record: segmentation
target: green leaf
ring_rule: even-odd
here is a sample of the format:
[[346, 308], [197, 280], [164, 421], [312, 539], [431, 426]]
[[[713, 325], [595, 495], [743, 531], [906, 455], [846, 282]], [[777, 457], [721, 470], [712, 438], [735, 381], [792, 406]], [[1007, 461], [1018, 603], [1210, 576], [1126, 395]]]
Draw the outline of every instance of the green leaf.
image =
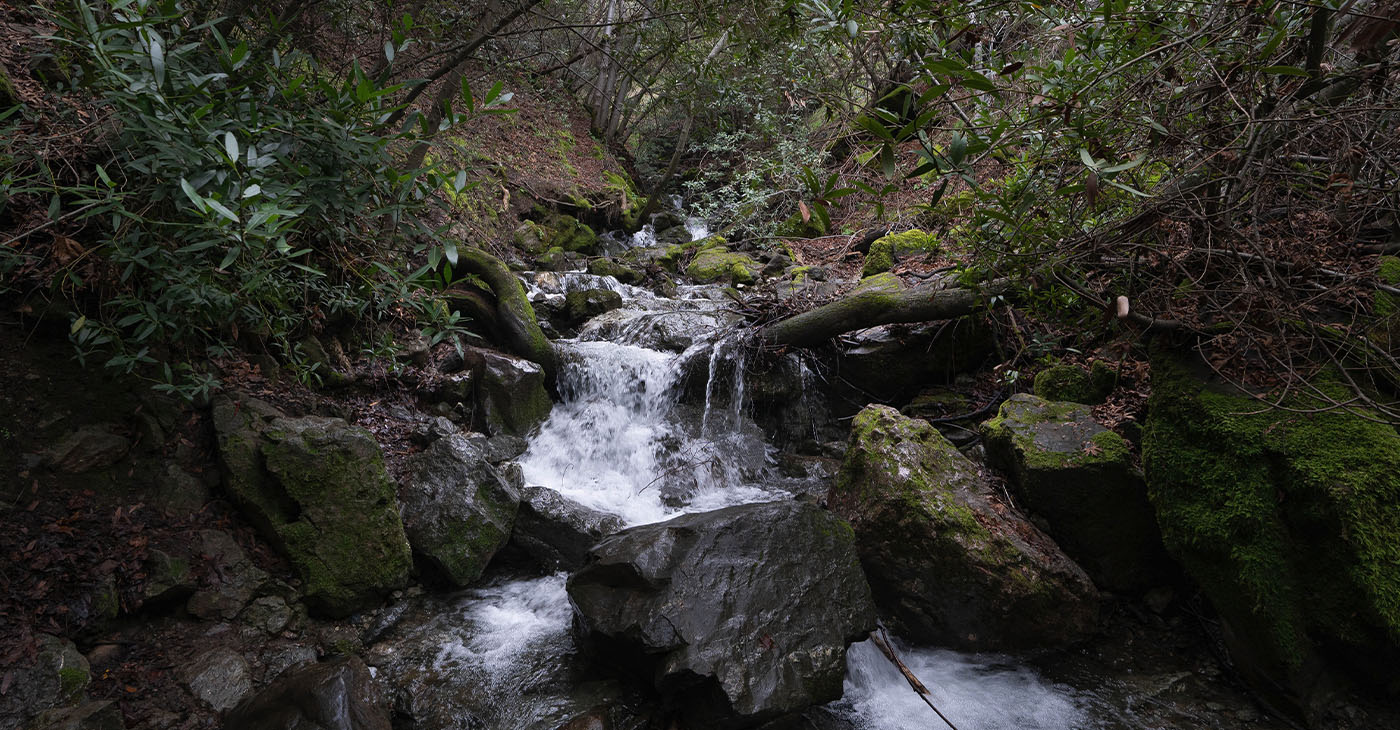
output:
[[955, 166], [960, 166], [965, 158], [967, 150], [967, 140], [961, 131], [953, 133], [950, 144], [950, 161]]
[[1292, 76], [1307, 77], [1311, 74], [1305, 69], [1293, 66], [1281, 65], [1275, 65], [1262, 68], [1262, 73]]
[[205, 203], [218, 214], [234, 223], [239, 223], [240, 219], [235, 213], [216, 200], [212, 199], [205, 199]]
[[233, 247], [228, 252], [220, 263], [217, 268], [221, 270], [224, 270], [238, 259], [242, 251], [241, 247]]
[[849, 37], [853, 39], [856, 38], [859, 32], [859, 27], [855, 20], [848, 20], [845, 25], [845, 29]]
[[114, 188], [115, 184], [108, 175], [105, 170], [101, 165], [96, 165], [96, 173], [108, 188]]
[[207, 212], [206, 202], [195, 189], [192, 185], [183, 178], [180, 178], [180, 187], [189, 199], [201, 213]]
[[70, 335], [76, 334], [77, 332], [83, 328], [86, 323], [86, 316], [79, 316], [73, 323], [70, 329]]
[[239, 156], [239, 145], [235, 136], [230, 130], [224, 134], [224, 147], [230, 162], [236, 166]]
[[1093, 170], [1099, 170], [1099, 165], [1085, 148], [1079, 148], [1078, 152], [1081, 159], [1086, 166]]
[[166, 66], [164, 45], [161, 36], [153, 30], [147, 29], [151, 65], [153, 74], [155, 78], [157, 87], [164, 86]]
[[245, 188], [242, 193], [241, 197], [246, 199], [247, 198], [255, 196], [261, 193], [260, 185], [254, 184]]
[[887, 178], [894, 176], [896, 169], [892, 146], [888, 144], [881, 147], [880, 156], [880, 161], [882, 170]]
[[1121, 189], [1139, 197], [1153, 197], [1149, 194], [1138, 190], [1130, 186], [1111, 179], [1105, 179], [1102, 181], [1107, 184]]
[[1140, 165], [1147, 159], [1147, 155], [1143, 154], [1129, 161], [1108, 167], [1102, 168], [1101, 172], [1106, 173], [1114, 173], [1123, 171], [1134, 168]]
[[452, 240], [448, 239], [443, 241], [443, 250], [448, 263], [455, 266], [458, 261], [458, 251], [456, 245]]
[[384, 44], [384, 52], [386, 60], [389, 64], [393, 64], [395, 54], [394, 40], [386, 40]]
[[461, 96], [464, 105], [469, 113], [475, 112], [475, 102], [467, 79], [463, 77], [460, 82]]

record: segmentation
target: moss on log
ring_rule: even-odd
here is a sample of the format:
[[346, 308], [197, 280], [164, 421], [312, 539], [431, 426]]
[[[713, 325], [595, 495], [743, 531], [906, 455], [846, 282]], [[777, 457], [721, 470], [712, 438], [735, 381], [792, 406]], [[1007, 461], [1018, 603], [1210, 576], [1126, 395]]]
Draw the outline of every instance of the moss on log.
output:
[[497, 325], [507, 348], [512, 352], [539, 364], [544, 370], [548, 382], [553, 382], [556, 371], [556, 363], [552, 347], [539, 326], [535, 314], [522, 285], [514, 273], [499, 259], [479, 249], [461, 249], [459, 253], [459, 270], [465, 270], [478, 276], [489, 286], [495, 296]]
[[987, 306], [992, 296], [1009, 292], [1011, 287], [1009, 280], [997, 279], [980, 289], [959, 288], [942, 288], [942, 282], [932, 282], [907, 290], [892, 291], [886, 287], [859, 288], [846, 297], [770, 325], [761, 334], [769, 344], [812, 347], [845, 332], [884, 324], [905, 323], [950, 319], [967, 315]]

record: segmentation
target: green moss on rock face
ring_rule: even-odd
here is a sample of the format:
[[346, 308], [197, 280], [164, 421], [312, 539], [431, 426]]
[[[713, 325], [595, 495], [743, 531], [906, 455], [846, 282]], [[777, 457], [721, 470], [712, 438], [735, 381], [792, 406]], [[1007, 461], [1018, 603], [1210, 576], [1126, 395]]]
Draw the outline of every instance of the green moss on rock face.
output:
[[[1361, 674], [1395, 660], [1400, 636], [1400, 436], [1394, 428], [1335, 408], [1312, 413], [1271, 410], [1257, 400], [1207, 385], [1176, 358], [1159, 354], [1153, 361], [1153, 391], [1143, 441], [1149, 488], [1167, 546], [1197, 582], [1235, 633], [1237, 648], [1259, 671], [1276, 679], [1289, 678], [1324, 644], [1333, 656], [1342, 653]], [[1339, 401], [1346, 393], [1324, 377], [1313, 384]], [[1289, 404], [1302, 411], [1316, 410], [1322, 403], [1299, 401]]]
[[622, 283], [635, 285], [641, 283], [646, 276], [637, 269], [626, 265], [611, 258], [599, 258], [589, 262], [587, 269], [589, 273], [600, 276], [612, 276]]
[[850, 447], [827, 501], [834, 512], [850, 521], [857, 535], [859, 553], [878, 602], [898, 619], [907, 637], [966, 648], [1019, 648], [1068, 644], [1081, 637], [1094, 625], [1097, 609], [1096, 594], [1087, 577], [1032, 526], [1005, 514], [989, 504], [976, 467], [925, 421], [907, 418], [890, 408], [871, 405], [853, 420]]
[[938, 247], [936, 237], [917, 229], [887, 235], [873, 242], [866, 256], [861, 276], [869, 276], [892, 269], [899, 258], [917, 253], [929, 253], [937, 251]]
[[1076, 403], [1050, 401], [1027, 394], [1016, 394], [1001, 405], [997, 417], [982, 425], [989, 463], [1005, 473], [1023, 504], [1046, 519], [1049, 531], [1103, 588], [1134, 593], [1154, 586], [1164, 572], [1165, 562], [1142, 476], [1132, 464], [1129, 446], [1122, 437], [1096, 423], [1088, 406]]
[[1102, 403], [1113, 388], [1115, 377], [1113, 371], [1105, 364], [1100, 361], [1094, 361], [1091, 371], [1087, 372], [1075, 365], [1064, 363], [1052, 366], [1039, 372], [1034, 379], [1034, 391], [1036, 395], [1051, 401], [1067, 401], [1091, 405]]
[[686, 269], [686, 275], [699, 282], [728, 281], [734, 283], [752, 283], [762, 268], [754, 259], [747, 254], [726, 251], [723, 238], [713, 237], [700, 243], [696, 255]]
[[[1378, 272], [1378, 277], [1381, 283], [1393, 286], [1400, 286], [1400, 257], [1392, 256], [1381, 257]], [[1380, 291], [1375, 293], [1374, 304], [1375, 313], [1382, 317], [1390, 317], [1400, 314], [1400, 297], [1390, 292]]]

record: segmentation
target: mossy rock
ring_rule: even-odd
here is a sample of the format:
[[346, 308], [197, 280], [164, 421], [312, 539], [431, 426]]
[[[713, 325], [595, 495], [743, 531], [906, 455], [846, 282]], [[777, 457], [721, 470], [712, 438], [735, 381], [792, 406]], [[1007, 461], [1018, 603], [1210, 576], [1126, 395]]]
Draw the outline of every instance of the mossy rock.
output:
[[338, 419], [312, 417], [290, 419], [254, 399], [219, 399], [214, 405], [214, 420], [228, 489], [252, 521], [287, 558], [299, 576], [308, 605], [320, 614], [339, 618], [376, 604], [383, 596], [407, 583], [412, 560], [395, 499], [395, 487], [385, 468], [382, 452], [369, 432]]
[[464, 362], [476, 377], [476, 415], [479, 420], [478, 425], [493, 435], [507, 434], [526, 437], [547, 418], [552, 408], [552, 402], [545, 386], [545, 374], [541, 367], [530, 360], [480, 348], [468, 348], [464, 349]]
[[565, 296], [564, 314], [570, 326], [579, 324], [598, 315], [621, 307], [624, 301], [620, 293], [606, 289], [589, 289], [568, 292]]
[[590, 254], [595, 253], [598, 242], [597, 233], [573, 216], [536, 209], [533, 216], [539, 218], [535, 221], [527, 221], [517, 228], [514, 235], [516, 245], [527, 252], [536, 256], [556, 248], [566, 252], [575, 252]]
[[47, 634], [36, 634], [36, 654], [6, 666], [4, 677], [5, 692], [0, 694], [0, 727], [24, 727], [23, 720], [38, 715], [45, 710], [70, 706], [80, 702], [91, 681], [89, 664], [83, 655], [71, 641]]
[[941, 418], [966, 413], [974, 409], [971, 400], [967, 395], [944, 388], [931, 388], [921, 392], [900, 409], [901, 413], [912, 418], [926, 419], [931, 418]]
[[788, 218], [778, 225], [775, 234], [780, 237], [799, 238], [814, 238], [826, 235], [828, 231], [817, 216], [811, 216], [804, 221], [799, 211], [794, 213]]
[[12, 83], [8, 72], [4, 65], [0, 63], [0, 110], [8, 109], [19, 104], [20, 102]]
[[1086, 371], [1076, 365], [1065, 363], [1054, 365], [1038, 372], [1034, 380], [1034, 394], [1049, 401], [1064, 401], [1090, 405], [1102, 404], [1113, 388], [1116, 380], [1115, 372], [1106, 364], [1101, 361], [1094, 361], [1090, 371]]
[[867, 276], [891, 270], [897, 261], [909, 255], [936, 252], [938, 248], [937, 239], [932, 235], [917, 229], [882, 236], [872, 243], [865, 257], [862, 276]]
[[976, 650], [1008, 650], [1071, 644], [1092, 631], [1097, 619], [1097, 594], [1089, 578], [1030, 523], [993, 504], [975, 466], [925, 421], [907, 418], [887, 406], [869, 405], [855, 417], [845, 461], [827, 499], [831, 510], [850, 521], [856, 533], [858, 550], [878, 604], [896, 619], [902, 634], [913, 640]]
[[724, 248], [724, 238], [712, 237], [697, 243], [697, 252], [686, 269], [686, 275], [698, 282], [706, 282], [725, 281], [733, 283], [752, 283], [763, 267], [746, 253], [730, 252]]
[[[1205, 379], [1205, 368], [1160, 351], [1152, 360], [1153, 389], [1144, 434], [1144, 457], [1150, 494], [1167, 547], [1200, 586], [1230, 630], [1236, 662], [1253, 675], [1290, 687], [1299, 695], [1307, 695], [1315, 658], [1327, 654], [1362, 681], [1395, 683], [1394, 668], [1400, 660], [1400, 434], [1370, 413], [1348, 411], [1296, 396], [1284, 411]], [[1326, 373], [1311, 384], [1336, 402], [1346, 400], [1350, 394]]]
[[1048, 531], [1103, 589], [1139, 593], [1164, 581], [1168, 568], [1142, 474], [1134, 467], [1126, 440], [1095, 422], [1089, 408], [1081, 404], [1049, 401], [1029, 394], [1015, 394], [1001, 405], [997, 416], [982, 425], [989, 463], [1006, 474], [1023, 505], [1046, 519]]
[[636, 268], [627, 265], [613, 258], [598, 258], [590, 261], [587, 267], [589, 273], [600, 276], [611, 276], [623, 284], [636, 285], [641, 283], [645, 278], [645, 274]]

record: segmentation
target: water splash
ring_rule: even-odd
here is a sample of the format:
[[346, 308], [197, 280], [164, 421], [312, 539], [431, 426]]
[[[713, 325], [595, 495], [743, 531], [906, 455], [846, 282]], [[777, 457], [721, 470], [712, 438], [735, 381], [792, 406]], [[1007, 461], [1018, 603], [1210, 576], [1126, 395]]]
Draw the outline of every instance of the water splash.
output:
[[[901, 659], [930, 691], [933, 704], [959, 728], [981, 730], [1072, 730], [1098, 727], [1073, 689], [1047, 682], [1029, 668], [995, 656], [971, 655], [946, 650], [900, 647]], [[859, 730], [925, 730], [944, 726], [872, 641], [867, 640], [849, 648], [843, 699], [827, 707]]]

